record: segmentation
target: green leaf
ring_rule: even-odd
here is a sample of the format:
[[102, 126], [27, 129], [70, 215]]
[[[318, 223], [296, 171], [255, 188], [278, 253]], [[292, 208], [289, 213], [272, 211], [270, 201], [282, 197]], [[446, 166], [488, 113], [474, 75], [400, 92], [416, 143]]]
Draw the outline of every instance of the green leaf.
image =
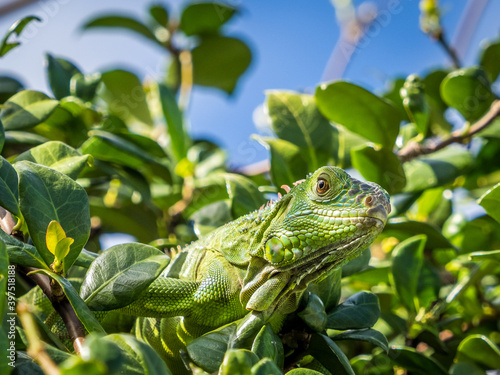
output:
[[0, 240], [6, 245], [10, 261], [12, 263], [27, 267], [44, 268], [48, 269], [48, 265], [47, 265], [42, 257], [34, 246], [25, 243], [17, 240], [11, 236], [0, 230]]
[[16, 145], [27, 147], [32, 146], [36, 146], [49, 141], [49, 139], [39, 135], [25, 131], [5, 131], [5, 139], [6, 145], [13, 146], [18, 146]]
[[464, 148], [457, 146], [450, 146], [427, 156], [412, 160], [403, 164], [403, 168], [405, 173], [407, 183], [403, 191], [406, 192], [419, 192], [433, 187], [442, 186], [453, 181], [458, 177], [466, 172], [472, 163], [472, 158], [470, 153]]
[[227, 173], [225, 175], [227, 192], [229, 197], [232, 201], [232, 205], [231, 207], [234, 217], [239, 217], [257, 209], [261, 206], [266, 203], [266, 199], [253, 181], [241, 175]]
[[[318, 110], [314, 97], [309, 95], [285, 91], [268, 91], [266, 103], [273, 130], [280, 139], [290, 142], [303, 149], [303, 156], [308, 162], [308, 169], [312, 171], [326, 164], [332, 153], [333, 134], [334, 129]], [[294, 182], [295, 181], [287, 181], [287, 184]], [[303, 174], [300, 178], [304, 178]]]
[[155, 42], [160, 44], [151, 30], [141, 22], [129, 17], [124, 16], [110, 15], [104, 15], [95, 18], [85, 23], [82, 27], [85, 30], [99, 28], [115, 28], [124, 29], [135, 33], [143, 36]]
[[56, 248], [58, 243], [65, 238], [67, 238], [63, 228], [61, 226], [57, 221], [53, 220], [49, 224], [47, 228], [46, 237], [46, 242], [48, 250], [53, 254], [55, 254]]
[[103, 85], [100, 86], [99, 95], [107, 102], [110, 113], [115, 114], [127, 122], [132, 123], [137, 121], [148, 126], [152, 126], [153, 122], [151, 116], [143, 87], [137, 76], [132, 73], [122, 70], [112, 70], [102, 74], [101, 79]]
[[219, 371], [219, 375], [251, 375], [251, 369], [259, 360], [257, 356], [252, 352], [248, 350], [244, 349], [229, 349], [226, 353], [222, 364]]
[[328, 313], [328, 319], [326, 328], [339, 330], [371, 328], [377, 321], [380, 315], [379, 301], [376, 295], [372, 293], [363, 291], [353, 295]]
[[309, 348], [310, 354], [316, 359], [330, 372], [337, 375], [355, 375], [347, 357], [337, 345], [328, 337], [324, 335], [316, 333], [312, 333]]
[[267, 358], [263, 358], [256, 364], [251, 368], [251, 374], [254, 375], [282, 375], [283, 373], [281, 370], [271, 359]]
[[218, 371], [228, 347], [228, 342], [235, 333], [237, 328], [237, 323], [233, 322], [201, 336], [190, 342], [187, 346], [187, 351], [190, 357], [195, 364], [210, 373]]
[[28, 90], [24, 90], [12, 96], [4, 105], [5, 105], [0, 115], [0, 119], [4, 126], [5, 130], [15, 130], [29, 128], [33, 127], [47, 120], [54, 110], [59, 106], [59, 102], [50, 98], [44, 94], [40, 92]]
[[15, 160], [15, 162], [23, 161], [28, 161], [49, 167], [62, 173], [75, 180], [81, 172], [92, 159], [91, 155], [83, 155], [73, 148], [64, 143], [57, 141], [50, 141], [38, 146], [32, 148], [18, 156]]
[[20, 207], [27, 224], [32, 241], [44, 259], [47, 264], [51, 264], [54, 257], [47, 248], [45, 240], [47, 226], [53, 220], [58, 221], [64, 229], [68, 237], [75, 239], [71, 249], [64, 262], [64, 272], [68, 270], [74, 262], [90, 236], [90, 218], [87, 194], [83, 188], [69, 177], [52, 169], [26, 161], [22, 161], [14, 165], [19, 174], [19, 185]]
[[265, 147], [270, 150], [271, 176], [271, 180], [276, 187], [280, 187], [284, 185], [289, 185], [296, 181], [304, 178], [308, 172], [308, 167], [307, 162], [303, 156], [300, 148], [294, 144], [285, 140], [267, 137], [260, 137], [255, 135], [251, 137], [258, 141]]
[[5, 137], [6, 139], [5, 132], [2, 122], [0, 120], [0, 153], [3, 149], [3, 147], [5, 143]]
[[98, 254], [87, 250], [83, 249], [79, 255], [77, 259], [74, 264], [75, 265], [80, 267], [89, 268], [92, 263], [98, 256]]
[[322, 279], [313, 282], [309, 284], [307, 290], [313, 293], [319, 297], [323, 303], [325, 311], [328, 311], [337, 306], [341, 296], [341, 279], [343, 272], [343, 268], [335, 268], [330, 271], [328, 275]]
[[420, 273], [418, 276], [418, 281], [416, 294], [418, 303], [417, 310], [421, 308], [429, 308], [434, 301], [438, 300], [441, 287], [441, 281], [439, 271], [436, 267], [434, 267], [430, 261], [424, 259]]
[[236, 85], [239, 78], [246, 70], [250, 64], [252, 58], [251, 51], [245, 43], [238, 39], [213, 35], [203, 37], [200, 44], [192, 50], [193, 78], [194, 84], [218, 88], [230, 94], [234, 91]]
[[426, 235], [419, 235], [410, 238], [398, 244], [393, 251], [392, 277], [393, 281], [393, 285], [399, 298], [405, 307], [409, 310], [415, 312], [415, 302], [417, 291], [418, 280], [421, 268], [423, 264], [423, 252], [427, 239]]
[[448, 74], [446, 78], [442, 81], [440, 90], [442, 97], [446, 104], [457, 109], [463, 115], [467, 121], [474, 121], [480, 118], [489, 108], [496, 95], [491, 92], [490, 83], [486, 74], [482, 69], [475, 67], [465, 68], [454, 71]]
[[479, 367], [469, 362], [460, 362], [453, 364], [450, 369], [449, 375], [485, 375], [486, 373]]
[[70, 82], [72, 77], [77, 74], [82, 72], [71, 62], [61, 58], [55, 58], [50, 54], [46, 54], [47, 71], [48, 79], [49, 84], [54, 95], [57, 99], [61, 99], [70, 95]]
[[408, 76], [403, 87], [400, 92], [401, 97], [403, 100], [403, 104], [407, 112], [409, 118], [415, 125], [421, 135], [425, 137], [428, 129], [430, 116], [430, 108], [424, 93], [425, 86], [417, 75], [411, 74], [413, 75]]
[[362, 271], [368, 267], [371, 257], [371, 252], [369, 247], [360, 253], [360, 255], [349, 261], [341, 267], [341, 272], [342, 278], [347, 277]]
[[314, 331], [320, 332], [324, 331], [327, 323], [327, 315], [325, 311], [325, 307], [322, 301], [318, 296], [313, 293], [309, 293], [308, 301], [306, 306], [303, 310], [298, 312], [297, 315]]
[[356, 85], [347, 82], [339, 81], [328, 84], [323, 84], [316, 89], [315, 95], [318, 108], [323, 114], [327, 118], [331, 121], [341, 124], [351, 131], [360, 135], [373, 142], [392, 149], [399, 131], [399, 127], [401, 119], [401, 114], [394, 106], [387, 101]]
[[436, 375], [447, 375], [447, 372], [439, 362], [434, 359], [419, 352], [414, 348], [398, 346], [393, 346], [390, 350], [389, 356], [397, 365], [402, 367], [417, 375], [427, 375], [431, 374]]
[[477, 335], [470, 335], [460, 342], [455, 359], [457, 361], [471, 362], [479, 364], [489, 369], [500, 369], [500, 349], [489, 339], [485, 336], [476, 334]]
[[500, 41], [496, 40], [498, 41], [488, 43], [483, 47], [482, 52], [480, 59], [480, 66], [488, 75], [490, 82], [495, 82], [497, 78], [500, 73], [500, 67], [498, 63], [500, 60]]
[[335, 341], [348, 340], [364, 341], [369, 342], [381, 348], [388, 353], [389, 348], [387, 339], [384, 334], [376, 330], [372, 329], [366, 329], [364, 330], [356, 330], [346, 331], [331, 337], [331, 339]]
[[0, 156], [0, 205], [18, 217], [20, 217], [19, 201], [18, 188], [18, 178], [17, 173], [10, 163], [7, 160]]
[[379, 150], [367, 145], [360, 148], [351, 149], [351, 158], [353, 167], [357, 169], [366, 179], [377, 183], [387, 190], [389, 194], [394, 194], [401, 191], [404, 187], [406, 183], [405, 174], [400, 160], [396, 154], [390, 149], [382, 148]]
[[137, 243], [128, 243], [114, 246], [108, 249], [94, 260], [87, 273], [81, 287], [80, 294], [90, 308], [95, 311], [99, 311], [116, 309], [126, 306], [132, 302], [155, 280], [170, 261], [169, 257], [159, 250], [151, 246]]
[[35, 16], [27, 16], [15, 22], [9, 29], [0, 44], [0, 57], [4, 56], [7, 53], [11, 50], [20, 45], [20, 42], [14, 42], [10, 39], [12, 35], [19, 37], [22, 32], [27, 25], [34, 20], [39, 22], [43, 21], [39, 17]]
[[401, 240], [402, 240], [414, 235], [423, 234], [427, 236], [428, 242], [425, 246], [429, 249], [443, 249], [450, 248], [455, 249], [455, 246], [445, 237], [444, 237], [439, 228], [433, 225], [423, 222], [407, 220], [400, 218], [390, 219], [385, 228], [384, 233], [389, 236], [393, 236]]
[[213, 34], [217, 33], [220, 27], [225, 23], [236, 13], [236, 9], [225, 4], [214, 2], [203, 2], [201, 3], [189, 4], [182, 12], [181, 17], [180, 28], [187, 36], [206, 34]]
[[159, 375], [170, 375], [171, 373], [164, 362], [158, 354], [151, 346], [129, 334], [110, 334], [102, 339], [116, 344], [125, 352], [125, 358], [124, 362], [121, 366], [122, 370], [130, 371], [138, 374]]
[[164, 84], [158, 84], [158, 88], [163, 114], [167, 124], [167, 128], [170, 139], [169, 149], [171, 148], [175, 157], [178, 161], [186, 157], [188, 146], [188, 136], [185, 130], [183, 116], [178, 106], [174, 95], [170, 89]]
[[[0, 76], [0, 104], [5, 102], [10, 97], [23, 89], [23, 87], [22, 83], [15, 79], [11, 77], [5, 76]], [[1, 146], [0, 149], [1, 151]]]
[[157, 4], [150, 6], [149, 11], [149, 12], [151, 16], [158, 24], [158, 25], [162, 26], [166, 28], [168, 26], [169, 16], [168, 11], [164, 6]]
[[71, 304], [78, 318], [82, 323], [87, 331], [90, 333], [106, 334], [104, 330], [93, 314], [89, 309], [85, 303], [79, 296], [76, 290], [67, 279], [55, 273], [48, 270], [36, 270], [31, 273], [41, 273], [46, 275], [55, 280], [60, 285]]
[[261, 328], [254, 341], [252, 346], [252, 350], [260, 359], [269, 358], [281, 368], [283, 368], [284, 364], [284, 350], [282, 342], [280, 338], [274, 333], [269, 325], [266, 325]]
[[495, 261], [500, 261], [500, 250], [494, 250], [490, 251], [482, 251], [474, 252], [469, 254], [469, 258], [474, 261], [482, 261], [488, 259], [497, 260]]
[[500, 222], [500, 183], [499, 183], [485, 193], [478, 199], [478, 203], [485, 209], [487, 213], [497, 221]]

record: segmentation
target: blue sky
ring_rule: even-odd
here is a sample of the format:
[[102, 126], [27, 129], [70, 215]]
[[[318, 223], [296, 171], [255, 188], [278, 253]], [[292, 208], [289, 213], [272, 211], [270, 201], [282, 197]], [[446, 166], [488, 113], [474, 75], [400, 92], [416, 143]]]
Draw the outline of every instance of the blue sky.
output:
[[[226, 3], [240, 7], [242, 12], [226, 26], [229, 35], [241, 37], [251, 46], [254, 57], [251, 67], [243, 77], [232, 97], [214, 89], [198, 88], [194, 90], [188, 115], [192, 135], [214, 140], [228, 151], [231, 165], [238, 166], [250, 164], [266, 158], [268, 152], [250, 137], [256, 130], [252, 117], [254, 109], [265, 100], [265, 90], [276, 89], [311, 91], [320, 81], [329, 58], [339, 36], [333, 7], [328, 0], [294, 0], [254, 1], [231, 0]], [[44, 21], [24, 36], [24, 44], [0, 60], [0, 74], [8, 74], [18, 78], [29, 88], [49, 93], [43, 63], [45, 52], [74, 61], [86, 73], [116, 68], [127, 68], [142, 77], [160, 77], [166, 68], [166, 58], [158, 46], [127, 32], [94, 31], [82, 33], [79, 27], [88, 19], [103, 13], [122, 13], [145, 19], [149, 1], [91, 0], [44, 0], [0, 18], [0, 34], [4, 32], [16, 19], [31, 14], [39, 15]], [[385, 13], [356, 52], [343, 77], [376, 92], [382, 91], [390, 77], [426, 72], [429, 68], [449, 65], [449, 60], [439, 47], [419, 30], [418, 0], [380, 0], [373, 2], [383, 9], [397, 3], [393, 11]], [[465, 64], [475, 64], [477, 47], [483, 39], [492, 39], [500, 34], [500, 1], [490, 1], [476, 30], [463, 60]], [[452, 40], [468, 0], [444, 1], [442, 3], [444, 9], [443, 24], [450, 40]], [[184, 0], [161, 1], [169, 5], [174, 14], [180, 11]]]

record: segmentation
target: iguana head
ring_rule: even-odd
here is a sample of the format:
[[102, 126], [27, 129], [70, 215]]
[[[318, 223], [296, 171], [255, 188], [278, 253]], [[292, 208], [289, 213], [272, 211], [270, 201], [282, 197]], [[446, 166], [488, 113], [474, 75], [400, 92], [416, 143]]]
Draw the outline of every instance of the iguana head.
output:
[[251, 252], [252, 256], [244, 282], [240, 298], [249, 310], [263, 311], [279, 304], [280, 300], [305, 289], [308, 283], [320, 277], [333, 268], [355, 257], [372, 242], [382, 230], [386, 222], [390, 207], [389, 196], [387, 192], [375, 183], [363, 182], [353, 178], [340, 168], [334, 167], [322, 167], [292, 188], [276, 203], [271, 207], [259, 236], [254, 239], [258, 244], [254, 243]]

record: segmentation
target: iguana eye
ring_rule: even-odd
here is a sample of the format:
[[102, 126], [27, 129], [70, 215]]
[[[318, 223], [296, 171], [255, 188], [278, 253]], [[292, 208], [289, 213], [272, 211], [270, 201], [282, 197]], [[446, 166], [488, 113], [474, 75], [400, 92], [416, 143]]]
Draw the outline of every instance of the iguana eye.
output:
[[325, 179], [321, 178], [319, 178], [316, 185], [316, 190], [318, 194], [323, 195], [329, 190], [329, 184]]

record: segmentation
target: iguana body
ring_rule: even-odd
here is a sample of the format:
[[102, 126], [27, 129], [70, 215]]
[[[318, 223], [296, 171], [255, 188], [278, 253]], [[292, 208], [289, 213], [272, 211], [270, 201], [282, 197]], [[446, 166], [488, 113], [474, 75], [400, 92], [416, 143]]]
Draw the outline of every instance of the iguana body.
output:
[[352, 178], [344, 171], [335, 167], [323, 167], [292, 188], [278, 201], [229, 223], [216, 230], [206, 237], [190, 245], [177, 255], [169, 266], [137, 300], [123, 310], [130, 314], [148, 318], [139, 318], [136, 325], [136, 334], [151, 344], [175, 368], [175, 373], [181, 372], [178, 352], [193, 338], [228, 323], [241, 318], [251, 310], [278, 331], [285, 315], [296, 310], [299, 299], [309, 283], [323, 276], [335, 267], [356, 256], [374, 240], [384, 227], [390, 207], [388, 194], [376, 184], [362, 182]]

